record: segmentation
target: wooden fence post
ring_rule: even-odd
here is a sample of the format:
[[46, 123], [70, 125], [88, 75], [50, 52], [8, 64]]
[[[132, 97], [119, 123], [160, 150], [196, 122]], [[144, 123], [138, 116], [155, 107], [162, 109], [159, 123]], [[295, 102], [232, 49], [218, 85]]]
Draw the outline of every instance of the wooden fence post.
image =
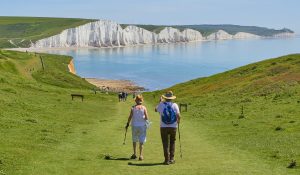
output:
[[42, 66], [43, 72], [45, 69], [45, 68], [43, 60], [41, 56], [40, 57], [40, 58]]

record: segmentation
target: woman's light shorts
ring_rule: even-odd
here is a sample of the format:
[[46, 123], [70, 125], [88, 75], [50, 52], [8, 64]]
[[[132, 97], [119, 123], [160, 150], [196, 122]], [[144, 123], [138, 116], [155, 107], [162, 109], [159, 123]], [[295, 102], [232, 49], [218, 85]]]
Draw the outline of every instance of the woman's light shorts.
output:
[[132, 126], [132, 141], [135, 142], [145, 143], [146, 141], [146, 126]]

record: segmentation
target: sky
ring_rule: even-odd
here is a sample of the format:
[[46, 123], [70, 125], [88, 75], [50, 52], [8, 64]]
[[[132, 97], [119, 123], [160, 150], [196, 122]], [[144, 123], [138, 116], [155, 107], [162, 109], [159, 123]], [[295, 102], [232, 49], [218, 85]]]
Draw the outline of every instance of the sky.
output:
[[300, 0], [1, 0], [1, 7], [0, 16], [25, 16], [48, 17], [62, 17], [104, 19], [108, 19], [116, 21], [120, 23], [133, 24], [162, 24], [166, 25], [177, 24], [230, 24], [258, 26], [279, 29], [284, 27], [289, 28], [300, 34]]

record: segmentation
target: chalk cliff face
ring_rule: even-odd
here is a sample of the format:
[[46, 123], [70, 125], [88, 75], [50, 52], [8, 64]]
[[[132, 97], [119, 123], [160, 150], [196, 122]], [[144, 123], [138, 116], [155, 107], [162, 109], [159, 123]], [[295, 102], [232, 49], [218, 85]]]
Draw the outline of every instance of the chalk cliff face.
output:
[[250, 39], [253, 38], [251, 39], [256, 38], [261, 38], [261, 36], [256, 35], [248, 33], [243, 32], [240, 32], [236, 33], [234, 36], [233, 34], [233, 39]]
[[201, 33], [195, 30], [187, 29], [181, 32], [180, 30], [171, 27], [167, 27], [157, 34], [136, 26], [127, 26], [124, 30], [120, 25], [115, 22], [107, 20], [99, 20], [99, 21], [86, 24], [78, 27], [65, 30], [61, 33], [57, 35], [37, 41], [36, 43], [32, 44], [32, 47], [39, 48], [66, 47], [113, 47], [133, 45], [144, 44], [169, 43], [194, 41], [203, 39]]
[[280, 37], [286, 38], [284, 37], [290, 38], [288, 37], [293, 37], [297, 34], [293, 33], [285, 32], [284, 33], [280, 33], [273, 36], [273, 37], [278, 38], [282, 38]]
[[207, 39], [205, 40], [222, 40], [239, 39], [254, 39], [261, 38], [261, 36], [256, 35], [248, 33], [243, 32], [239, 32], [234, 35], [232, 35], [222, 30], [220, 30], [216, 32], [211, 34], [205, 38]]
[[157, 36], [157, 42], [160, 43], [169, 43], [182, 42], [199, 41], [203, 39], [201, 33], [195, 30], [189, 29], [185, 29], [185, 30], [181, 32], [180, 30], [170, 27], [167, 27], [161, 31]]
[[224, 40], [233, 39], [233, 36], [222, 30], [220, 30], [216, 32], [211, 34], [205, 38], [208, 40]]
[[185, 29], [182, 33], [185, 39], [185, 41], [189, 42], [190, 41], [196, 41], [203, 40], [203, 37], [201, 33], [197, 31], [190, 29]]
[[157, 42], [156, 35], [153, 33], [144, 29], [134, 26], [127, 26], [124, 30], [120, 29], [120, 45], [126, 46], [127, 45], [148, 44], [155, 43]]
[[260, 36], [248, 33], [240, 32], [234, 35], [229, 34], [222, 30], [220, 30], [204, 38], [201, 33], [198, 31], [190, 29], [186, 29], [182, 31], [178, 29], [170, 27], [166, 27], [157, 34], [136, 26], [128, 26], [123, 29], [118, 23], [108, 20], [100, 20], [95, 22], [89, 23], [78, 27], [65, 30], [59, 34], [51, 37], [40, 40], [32, 44], [31, 47], [38, 48], [50, 48], [73, 47], [115, 47], [132, 45], [147, 44], [165, 43], [188, 42], [192, 41], [213, 40], [243, 39], [256, 38], [260, 38]]
[[32, 46], [41, 48], [46, 47], [87, 47], [92, 46], [97, 47], [120, 46], [120, 35], [123, 33], [119, 32], [122, 30], [121, 26], [114, 22], [104, 20], [100, 20], [100, 21], [89, 23], [78, 27], [65, 30], [60, 34], [47, 38], [38, 41]]

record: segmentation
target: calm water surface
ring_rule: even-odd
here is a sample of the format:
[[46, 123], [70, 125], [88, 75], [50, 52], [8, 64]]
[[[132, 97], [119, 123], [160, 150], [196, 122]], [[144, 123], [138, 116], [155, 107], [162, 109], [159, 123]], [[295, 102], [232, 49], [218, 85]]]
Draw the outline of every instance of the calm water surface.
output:
[[69, 55], [73, 56], [76, 70], [78, 74], [83, 77], [89, 78], [122, 79], [131, 80], [139, 85], [151, 90], [155, 90], [164, 88], [199, 77], [203, 77], [222, 72], [234, 68], [269, 58], [295, 53], [300, 53], [300, 38], [296, 37], [297, 38], [279, 39], [239, 40], [199, 42], [157, 45], [152, 45], [118, 48], [92, 49], [65, 50], [61, 51], [52, 50], [47, 52], [51, 53]]

